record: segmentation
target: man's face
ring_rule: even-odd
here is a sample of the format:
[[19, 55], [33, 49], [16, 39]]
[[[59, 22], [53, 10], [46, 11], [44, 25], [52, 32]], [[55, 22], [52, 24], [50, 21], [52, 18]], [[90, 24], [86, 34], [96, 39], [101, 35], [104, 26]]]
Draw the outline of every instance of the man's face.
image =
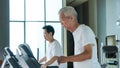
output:
[[62, 25], [68, 30], [69, 30], [70, 26], [70, 22], [69, 24], [70, 20], [70, 17], [65, 16], [63, 13], [61, 14], [60, 14], [59, 18]]
[[43, 36], [44, 35], [45, 40], [47, 40], [48, 41], [51, 35], [50, 36], [50, 32], [49, 34], [44, 28], [43, 34], [44, 32]]

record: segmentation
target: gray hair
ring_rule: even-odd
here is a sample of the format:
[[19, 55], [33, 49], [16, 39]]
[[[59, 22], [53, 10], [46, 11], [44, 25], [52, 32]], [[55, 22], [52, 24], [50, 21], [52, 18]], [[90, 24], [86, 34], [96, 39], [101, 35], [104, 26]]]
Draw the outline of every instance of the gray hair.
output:
[[65, 16], [74, 16], [76, 19], [77, 21], [77, 13], [75, 9], [71, 6], [68, 6], [61, 8], [58, 13], [59, 14], [63, 13]]

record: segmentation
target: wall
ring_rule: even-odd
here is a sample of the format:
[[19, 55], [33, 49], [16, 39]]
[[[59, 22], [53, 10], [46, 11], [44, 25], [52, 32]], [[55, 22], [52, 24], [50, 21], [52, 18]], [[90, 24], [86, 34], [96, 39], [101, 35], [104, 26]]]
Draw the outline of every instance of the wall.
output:
[[[120, 5], [120, 0], [110, 0], [106, 0], [106, 7], [107, 5], [106, 12], [106, 17], [107, 15], [106, 20], [107, 27], [106, 25], [106, 27], [107, 31], [106, 29], [107, 33], [106, 31], [107, 35], [117, 35], [119, 40], [120, 40], [120, 30], [119, 32], [120, 28], [116, 25], [116, 21], [119, 17], [120, 16], [119, 12], [120, 14], [120, 9], [117, 7], [120, 6]], [[117, 1], [118, 1], [119, 1], [118, 3]]]
[[97, 3], [97, 35], [99, 39], [99, 46], [101, 42], [105, 43], [106, 29], [106, 1], [104, 0], [98, 0]]
[[4, 47], [9, 45], [9, 0], [0, 0], [0, 61], [2, 59], [3, 61], [3, 53]]
[[120, 17], [120, 0], [116, 0], [117, 12], [117, 17]]
[[97, 37], [97, 0], [89, 0], [88, 4], [89, 2], [89, 26], [91, 27]]
[[89, 25], [88, 22], [89, 24], [89, 16], [88, 18], [89, 14], [88, 5], [88, 1], [85, 2], [79, 5], [74, 7], [76, 10], [78, 14], [78, 20], [80, 24], [84, 24]]

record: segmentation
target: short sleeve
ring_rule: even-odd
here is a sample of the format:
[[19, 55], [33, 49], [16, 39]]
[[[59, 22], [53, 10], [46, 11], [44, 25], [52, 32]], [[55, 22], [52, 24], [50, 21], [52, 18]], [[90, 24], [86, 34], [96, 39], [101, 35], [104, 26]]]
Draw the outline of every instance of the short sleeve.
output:
[[82, 32], [82, 46], [86, 46], [84, 45], [90, 44], [94, 45], [95, 41], [95, 36], [93, 32], [90, 28], [85, 28]]
[[61, 56], [61, 48], [60, 44], [56, 41], [54, 44], [53, 51], [52, 49], [53, 56]]

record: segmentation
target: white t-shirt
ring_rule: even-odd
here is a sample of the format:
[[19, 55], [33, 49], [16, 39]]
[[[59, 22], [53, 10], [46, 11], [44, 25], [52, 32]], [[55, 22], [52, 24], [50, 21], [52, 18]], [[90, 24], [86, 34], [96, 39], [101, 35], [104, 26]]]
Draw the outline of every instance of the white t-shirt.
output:
[[84, 51], [84, 46], [88, 44], [92, 44], [93, 45], [92, 48], [92, 58], [91, 59], [80, 62], [74, 62], [74, 68], [101, 68], [99, 62], [98, 64], [97, 51], [97, 47], [94, 33], [93, 32], [89, 27], [83, 24], [79, 26], [73, 33], [74, 40], [75, 44], [74, 50], [75, 54], [74, 52], [75, 55], [80, 54]]
[[[53, 56], [59, 56], [63, 55], [62, 52], [62, 50], [60, 44], [57, 40], [52, 41], [54, 42], [48, 44], [48, 47], [46, 55], [47, 59], [48, 62]], [[55, 62], [48, 66], [58, 66], [58, 64], [56, 60]]]

